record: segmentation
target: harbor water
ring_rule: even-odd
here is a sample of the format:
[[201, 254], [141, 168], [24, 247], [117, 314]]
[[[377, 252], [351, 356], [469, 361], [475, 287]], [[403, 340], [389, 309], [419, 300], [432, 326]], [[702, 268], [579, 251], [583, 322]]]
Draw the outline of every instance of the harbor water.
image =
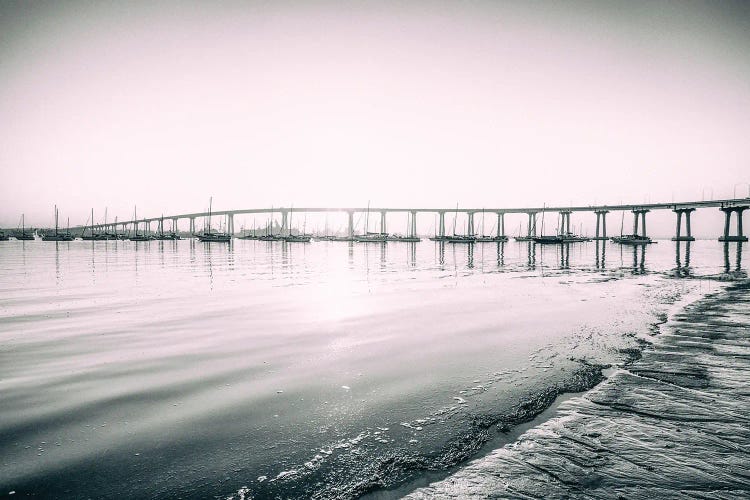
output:
[[194, 241], [0, 241], [0, 495], [69, 498], [384, 498], [399, 497], [430, 481], [443, 479], [468, 460], [503, 445], [518, 427], [538, 416], [561, 395], [589, 390], [603, 379], [602, 370], [634, 360], [674, 309], [723, 286], [722, 282], [746, 277], [749, 246], [700, 240], [689, 244], [664, 241], [645, 247], [624, 247], [607, 241], [544, 246], [522, 242], [468, 244], [311, 242], [291, 243], [236, 240], [227, 245]]

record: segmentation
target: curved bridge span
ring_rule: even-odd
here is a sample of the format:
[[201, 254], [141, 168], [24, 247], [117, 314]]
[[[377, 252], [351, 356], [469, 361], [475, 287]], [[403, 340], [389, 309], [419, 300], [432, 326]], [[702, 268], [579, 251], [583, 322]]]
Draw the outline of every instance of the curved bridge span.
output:
[[[381, 227], [385, 228], [387, 213], [407, 213], [409, 217], [409, 233], [416, 234], [416, 219], [419, 214], [430, 213], [439, 215], [438, 236], [445, 236], [445, 213], [464, 213], [468, 215], [468, 231], [472, 233], [474, 216], [478, 213], [497, 214], [497, 236], [505, 236], [504, 221], [504, 214], [528, 214], [527, 236], [535, 236], [537, 214], [543, 212], [557, 212], [562, 214], [562, 224], [570, 228], [570, 214], [574, 212], [590, 212], [596, 215], [596, 239], [606, 239], [606, 214], [615, 211], [628, 211], [634, 213], [633, 234], [646, 235], [646, 213], [657, 210], [670, 210], [676, 213], [677, 221], [675, 241], [690, 241], [694, 239], [691, 233], [690, 214], [697, 209], [718, 208], [725, 213], [725, 226], [720, 241], [747, 241], [742, 228], [742, 214], [750, 205], [750, 197], [717, 200], [661, 203], [541, 207], [493, 208], [457, 208], [353, 207], [284, 207], [250, 208], [210, 211], [211, 216], [226, 216], [228, 233], [235, 234], [234, 216], [246, 214], [268, 214], [277, 213], [281, 215], [283, 229], [287, 228], [290, 213], [347, 213], [349, 222], [348, 229], [350, 236], [354, 234], [354, 214], [369, 212], [381, 214]], [[195, 219], [209, 216], [209, 212], [205, 211], [134, 219], [107, 224], [96, 224], [76, 227], [80, 230], [90, 228], [95, 230], [119, 227], [123, 229], [132, 224], [144, 224], [148, 227], [155, 222], [162, 225], [164, 219], [172, 222], [176, 228], [179, 220], [189, 219], [191, 233], [195, 233]], [[731, 218], [736, 213], [737, 227], [737, 234], [729, 234]], [[685, 234], [681, 233], [685, 218]]]

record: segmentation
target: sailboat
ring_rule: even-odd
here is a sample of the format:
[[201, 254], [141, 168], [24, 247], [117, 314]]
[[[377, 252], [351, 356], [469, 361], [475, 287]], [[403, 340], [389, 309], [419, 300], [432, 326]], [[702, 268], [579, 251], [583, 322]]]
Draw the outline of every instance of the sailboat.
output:
[[157, 240], [178, 240], [182, 239], [177, 233], [173, 223], [172, 232], [164, 232], [164, 218], [162, 213], [159, 223], [159, 231], [155, 238]]
[[[507, 236], [503, 235], [495, 236], [483, 234], [475, 238], [477, 242], [507, 242], [508, 240]], [[482, 232], [484, 232], [484, 220], [485, 212], [483, 208], [482, 213]], [[490, 233], [494, 232], [495, 228], [494, 224]]]
[[73, 241], [74, 237], [70, 234], [69, 229], [64, 233], [59, 233], [58, 220], [58, 210], [55, 204], [55, 228], [54, 233], [50, 234], [48, 233], [42, 236], [42, 241]]
[[329, 234], [329, 227], [328, 212], [326, 212], [325, 217], [324, 235], [318, 235], [314, 238], [319, 241], [335, 241], [336, 237], [337, 236]]
[[[544, 220], [546, 212], [545, 206], [542, 211], [541, 234], [538, 236], [534, 235], [532, 239], [535, 243], [548, 244], [554, 244], [563, 243], [563, 239], [562, 236], [564, 228], [563, 226], [564, 222], [564, 218], [560, 220], [561, 228], [558, 232], [558, 234], [552, 235], [544, 235]], [[559, 215], [557, 219], [560, 219]]]
[[108, 216], [108, 211], [106, 207], [105, 208], [104, 228], [100, 235], [100, 239], [105, 240], [117, 240], [118, 238], [116, 227], [116, 217], [115, 219], [114, 232], [109, 231], [108, 219], [107, 214]]
[[287, 236], [282, 236], [283, 241], [290, 242], [300, 242], [305, 243], [311, 241], [311, 237], [303, 234], [293, 235], [292, 232], [292, 223], [291, 225], [292, 218], [292, 214], [293, 210], [290, 210], [289, 215], [289, 227]]
[[476, 236], [473, 234], [469, 234], [468, 227], [468, 220], [467, 223], [467, 234], [462, 235], [456, 234], [456, 226], [458, 210], [458, 204], [454, 213], [453, 230], [453, 235], [447, 237], [446, 240], [449, 243], [476, 243]]
[[634, 234], [624, 235], [623, 233], [625, 212], [623, 210], [621, 220], [621, 227], [620, 236], [615, 236], [610, 239], [614, 242], [625, 245], [645, 245], [655, 243], [650, 237]]
[[138, 230], [139, 226], [137, 220], [137, 209], [138, 208], [134, 207], [134, 234], [128, 238], [131, 241], [149, 241], [151, 238], [146, 234], [139, 234]]
[[93, 209], [92, 207], [91, 214], [90, 225], [89, 227], [90, 231], [88, 235], [84, 233], [86, 233], [86, 228], [84, 228], [84, 229], [80, 236], [82, 240], [88, 240], [86, 241], [102, 239], [97, 236], [94, 232], [94, 227]]
[[257, 239], [263, 241], [278, 241], [282, 239], [281, 236], [273, 235], [274, 227], [274, 222], [273, 218], [274, 210], [272, 205], [266, 229], [265, 234], [258, 237]]
[[381, 232], [369, 232], [369, 209], [370, 203], [368, 200], [367, 210], [365, 220], [365, 226], [363, 234], [358, 236], [355, 236], [354, 240], [357, 242], [369, 243], [372, 242], [377, 242], [379, 243], [386, 242], [388, 238], [388, 234], [383, 232], [382, 223], [382, 218], [381, 221]]
[[[534, 242], [544, 244], [558, 244], [590, 241], [590, 239], [583, 236], [577, 235], [569, 231], [564, 227], [565, 223], [565, 218], [563, 217], [560, 222], [560, 227], [556, 235], [542, 235], [533, 237]], [[544, 215], [545, 211], [543, 208], [542, 215], [542, 233], [544, 230]]]
[[252, 232], [246, 232], [244, 229], [244, 224], [243, 227], [242, 236], [239, 237], [239, 239], [250, 240], [255, 240], [259, 239], [257, 233], [257, 228], [255, 218], [253, 218], [253, 227]]
[[127, 235], [124, 233], [118, 233], [117, 228], [118, 223], [118, 219], [119, 218], [115, 217], [114, 230], [113, 234], [115, 240], [123, 240], [127, 239]]
[[227, 233], [221, 232], [212, 232], [211, 229], [212, 203], [212, 196], [209, 201], [209, 211], [207, 219], [207, 223], [204, 229], [204, 232], [197, 235], [197, 238], [202, 242], [216, 242], [227, 243], [231, 242], [231, 235]]
[[13, 236], [18, 240], [33, 240], [35, 239], [33, 231], [27, 232], [25, 228], [25, 217], [22, 213], [21, 222], [21, 231], [16, 230]]

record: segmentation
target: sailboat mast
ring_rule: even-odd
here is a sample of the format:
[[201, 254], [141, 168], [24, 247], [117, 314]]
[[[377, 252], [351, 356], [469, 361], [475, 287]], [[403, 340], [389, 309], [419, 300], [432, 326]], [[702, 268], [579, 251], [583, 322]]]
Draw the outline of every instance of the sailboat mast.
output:
[[56, 204], [55, 206], [55, 234], [57, 237], [58, 233], [58, 210]]
[[366, 235], [369, 231], [369, 214], [370, 200], [368, 200], [366, 215], [365, 225], [365, 229], [364, 234]]
[[212, 197], [210, 197], [209, 204], [208, 224], [208, 231], [206, 232], [210, 233], [211, 231], [211, 224], [212, 204]]
[[454, 213], [453, 230], [454, 237], [456, 234], [456, 227], [458, 208], [458, 202]]

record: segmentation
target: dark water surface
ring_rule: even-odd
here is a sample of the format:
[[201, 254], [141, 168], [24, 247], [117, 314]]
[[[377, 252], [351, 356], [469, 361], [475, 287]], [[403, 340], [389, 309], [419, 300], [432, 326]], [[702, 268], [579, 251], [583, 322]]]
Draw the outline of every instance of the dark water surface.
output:
[[350, 498], [411, 482], [430, 471], [443, 471], [474, 455], [501, 430], [507, 430], [541, 412], [561, 393], [585, 390], [601, 380], [601, 367], [630, 360], [675, 303], [719, 287], [713, 278], [742, 276], [746, 272], [747, 249], [706, 240], [679, 247], [666, 240], [642, 250], [587, 242], [563, 248], [522, 243], [463, 245], [323, 242], [288, 244], [236, 240], [231, 246], [195, 242], [0, 242], [0, 495], [70, 498]]

